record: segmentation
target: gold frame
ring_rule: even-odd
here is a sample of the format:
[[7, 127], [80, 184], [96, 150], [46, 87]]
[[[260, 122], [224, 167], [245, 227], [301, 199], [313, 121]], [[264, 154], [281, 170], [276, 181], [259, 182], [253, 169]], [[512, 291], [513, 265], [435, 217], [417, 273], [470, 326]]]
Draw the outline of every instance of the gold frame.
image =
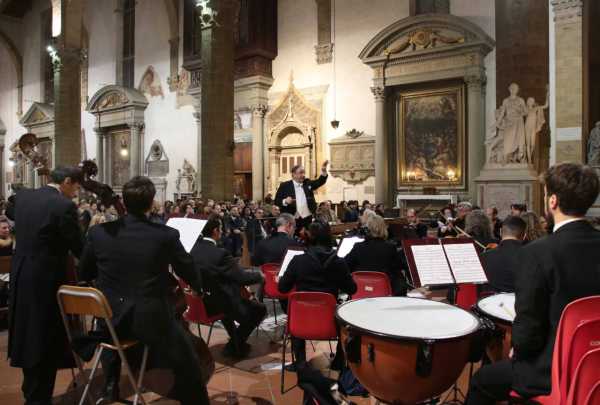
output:
[[[433, 187], [451, 190], [465, 190], [467, 181], [467, 164], [466, 160], [467, 144], [466, 133], [465, 96], [464, 98], [465, 87], [463, 83], [450, 84], [446, 83], [442, 85], [435, 85], [417, 90], [402, 91], [398, 93], [395, 105], [395, 112], [397, 116], [396, 123], [396, 149], [398, 162], [397, 167], [397, 190], [403, 190], [427, 187]], [[411, 99], [445, 94], [456, 94], [457, 106], [457, 133], [458, 137], [457, 144], [457, 166], [455, 169], [455, 180], [409, 180], [407, 176], [407, 164], [405, 142], [406, 141], [405, 134], [406, 100]]]

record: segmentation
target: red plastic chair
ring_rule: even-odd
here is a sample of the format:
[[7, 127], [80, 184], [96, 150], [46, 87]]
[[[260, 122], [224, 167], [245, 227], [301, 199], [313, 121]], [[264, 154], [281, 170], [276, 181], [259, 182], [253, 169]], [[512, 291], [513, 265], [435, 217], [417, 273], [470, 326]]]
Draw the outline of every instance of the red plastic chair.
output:
[[600, 381], [598, 381], [594, 386], [590, 392], [583, 405], [600, 405]]
[[382, 272], [366, 271], [357, 271], [352, 273], [352, 277], [357, 286], [357, 291], [352, 297], [352, 299], [356, 299], [380, 297], [391, 296], [392, 294], [391, 284], [388, 275]]
[[178, 281], [180, 287], [183, 291], [187, 307], [183, 315], [185, 321], [196, 324], [198, 330], [198, 334], [202, 339], [201, 326], [199, 325], [204, 325], [209, 326], [209, 331], [206, 343], [209, 344], [215, 322], [223, 319], [225, 315], [221, 313], [211, 316], [209, 316], [201, 296], [194, 295], [188, 285], [183, 280], [179, 279]]
[[461, 283], [463, 284], [458, 284], [456, 294], [456, 303], [455, 305], [462, 309], [469, 311], [476, 304], [478, 300], [478, 287], [476, 284], [468, 283]]
[[[288, 302], [288, 313], [286, 333], [284, 335], [282, 350], [281, 393], [285, 394], [284, 385], [286, 348], [288, 337], [294, 337], [306, 340], [337, 340], [338, 336], [335, 320], [335, 313], [337, 304], [334, 296], [330, 294], [321, 292], [293, 292], [289, 295]], [[294, 361], [293, 352], [292, 350], [292, 361]]]
[[272, 263], [266, 263], [268, 264], [263, 264], [260, 268], [264, 276], [265, 281], [264, 288], [264, 295], [265, 297], [273, 300], [273, 310], [275, 318], [275, 323], [277, 326], [277, 316], [276, 305], [274, 300], [284, 300], [288, 299], [289, 293], [281, 293], [278, 288], [277, 276], [278, 276], [280, 269], [280, 264]]
[[[568, 359], [569, 350], [573, 337], [578, 325], [587, 321], [600, 319], [600, 314], [598, 310], [600, 303], [600, 296], [591, 296], [576, 300], [568, 304], [563, 310], [557, 331], [554, 347], [552, 363], [551, 382], [552, 392], [548, 395], [531, 398], [531, 401], [536, 402], [542, 405], [549, 405], [566, 404], [568, 392], [567, 387], [568, 383], [565, 371]], [[518, 403], [522, 399], [514, 390], [511, 394], [511, 403]]]
[[600, 383], [600, 348], [599, 348], [586, 352], [581, 359], [571, 381], [567, 402], [567, 405], [579, 405], [584, 404], [586, 400], [590, 395], [596, 384]]

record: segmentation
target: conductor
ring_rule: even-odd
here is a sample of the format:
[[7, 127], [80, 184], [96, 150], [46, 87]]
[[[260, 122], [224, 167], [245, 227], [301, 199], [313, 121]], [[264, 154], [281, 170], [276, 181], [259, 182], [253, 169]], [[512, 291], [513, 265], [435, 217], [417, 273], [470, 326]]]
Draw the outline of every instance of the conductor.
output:
[[326, 159], [321, 168], [321, 174], [318, 179], [314, 180], [305, 179], [305, 168], [300, 165], [293, 166], [291, 170], [292, 180], [281, 183], [276, 193], [275, 200], [275, 204], [281, 208], [281, 212], [292, 214], [296, 219], [296, 228], [299, 232], [303, 228], [307, 227], [312, 221], [317, 205], [314, 195], [314, 191], [326, 183], [328, 177], [327, 168], [329, 163]]

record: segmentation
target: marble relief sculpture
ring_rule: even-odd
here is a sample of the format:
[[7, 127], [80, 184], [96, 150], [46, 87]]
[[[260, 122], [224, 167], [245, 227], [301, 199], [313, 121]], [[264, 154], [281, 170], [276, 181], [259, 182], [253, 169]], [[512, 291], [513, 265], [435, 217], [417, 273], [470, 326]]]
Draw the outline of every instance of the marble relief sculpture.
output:
[[534, 161], [534, 154], [536, 146], [536, 136], [542, 128], [545, 122], [544, 110], [548, 108], [549, 102], [548, 103], [549, 96], [547, 92], [545, 104], [542, 106], [538, 105], [533, 97], [529, 97], [526, 103], [527, 109], [527, 113], [525, 121], [525, 138], [527, 153], [527, 161], [531, 163]]
[[182, 168], [178, 169], [178, 173], [176, 183], [176, 187], [177, 193], [186, 194], [194, 194], [196, 191], [196, 185], [197, 173], [194, 167], [184, 158], [184, 163]]
[[590, 133], [588, 138], [587, 151], [587, 164], [595, 166], [600, 166], [600, 120], [595, 125], [595, 126]]

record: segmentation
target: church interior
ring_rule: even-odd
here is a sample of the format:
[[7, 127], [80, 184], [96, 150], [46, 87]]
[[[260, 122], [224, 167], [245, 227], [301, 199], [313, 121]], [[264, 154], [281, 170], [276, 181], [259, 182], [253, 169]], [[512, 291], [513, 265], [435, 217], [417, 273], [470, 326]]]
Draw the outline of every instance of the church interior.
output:
[[[492, 286], [486, 254], [502, 247], [510, 231], [527, 246], [535, 239], [552, 238], [560, 218], [547, 213], [554, 209], [569, 217], [559, 190], [557, 208], [552, 208], [551, 169], [569, 163], [582, 173], [600, 174], [600, 40], [600, 1], [583, 0], [0, 0], [0, 240], [10, 240], [11, 261], [0, 261], [0, 404], [64, 404], [119, 400], [106, 397], [104, 361], [84, 393], [93, 361], [87, 359], [83, 373], [76, 366], [59, 369], [49, 399], [35, 400], [18, 364], [12, 318], [19, 317], [17, 297], [19, 264], [45, 250], [37, 239], [33, 254], [18, 253], [30, 245], [21, 229], [29, 225], [19, 194], [56, 187], [60, 167], [82, 167], [81, 189], [75, 199], [84, 257], [90, 248], [94, 229], [132, 217], [131, 182], [142, 177], [153, 184], [152, 222], [178, 230], [190, 260], [201, 240], [214, 242], [242, 270], [262, 275], [262, 281], [239, 284], [250, 309], [265, 311], [244, 342], [233, 344], [232, 328], [244, 329], [245, 322], [207, 315], [200, 293], [171, 266], [182, 325], [203, 350], [199, 356], [208, 402], [174, 398], [168, 390], [178, 388], [180, 378], [150, 367], [137, 387], [126, 366], [120, 373], [120, 397], [149, 404], [474, 404], [475, 372], [500, 359], [508, 362], [513, 321], [497, 314], [486, 317], [485, 299], [509, 313], [523, 310], [517, 276], [508, 289]], [[280, 292], [300, 263], [286, 244], [274, 275], [265, 268], [274, 260], [260, 260], [261, 243], [286, 232], [309, 249], [319, 231], [311, 220], [324, 222], [355, 291], [335, 290], [329, 337], [308, 331], [303, 341], [293, 334], [290, 294], [299, 294], [301, 281]], [[368, 280], [359, 312], [361, 282], [353, 275], [384, 270], [363, 263], [375, 250], [358, 255], [357, 246], [379, 232], [394, 248], [392, 266], [402, 279], [386, 276], [389, 292], [376, 296]], [[530, 403], [600, 405], [600, 373], [588, 375], [598, 388], [578, 403], [564, 387], [556, 399]], [[477, 333], [502, 337], [482, 348], [483, 356], [458, 358]], [[600, 230], [600, 198], [594, 193], [580, 218]], [[389, 315], [372, 300], [391, 295], [412, 314]], [[600, 280], [596, 272], [588, 292], [561, 301], [561, 308], [577, 298], [600, 295]], [[446, 267], [451, 281], [429, 280], [418, 268], [441, 273]], [[460, 284], [456, 265], [483, 277]], [[55, 300], [59, 283], [51, 293], [56, 321], [66, 307]], [[297, 358], [298, 341], [304, 342], [309, 372]], [[451, 339], [431, 326], [462, 329]], [[86, 262], [70, 249], [76, 274]], [[296, 326], [317, 325], [320, 311]], [[409, 336], [406, 349], [394, 348], [400, 336]], [[594, 236], [586, 240], [588, 252], [600, 247]], [[470, 241], [463, 250], [445, 237]], [[47, 244], [67, 236], [48, 231]], [[205, 232], [215, 217], [220, 224], [212, 235]], [[320, 384], [334, 383], [336, 387], [316, 395]], [[569, 176], [573, 197], [584, 194]], [[193, 317], [195, 305], [202, 305], [200, 320]], [[475, 298], [460, 304], [473, 286]], [[514, 350], [520, 351], [519, 334], [515, 329]], [[383, 327], [390, 320], [410, 327]], [[331, 262], [312, 257], [324, 270]], [[409, 299], [428, 298], [422, 308]], [[204, 222], [196, 231], [187, 219]], [[406, 357], [408, 348], [416, 350], [416, 360]], [[502, 266], [522, 265], [508, 258]], [[99, 272], [105, 266], [96, 250]], [[189, 250], [184, 239], [194, 234]], [[552, 368], [552, 395], [557, 386]], [[600, 342], [600, 327], [592, 335]]]

